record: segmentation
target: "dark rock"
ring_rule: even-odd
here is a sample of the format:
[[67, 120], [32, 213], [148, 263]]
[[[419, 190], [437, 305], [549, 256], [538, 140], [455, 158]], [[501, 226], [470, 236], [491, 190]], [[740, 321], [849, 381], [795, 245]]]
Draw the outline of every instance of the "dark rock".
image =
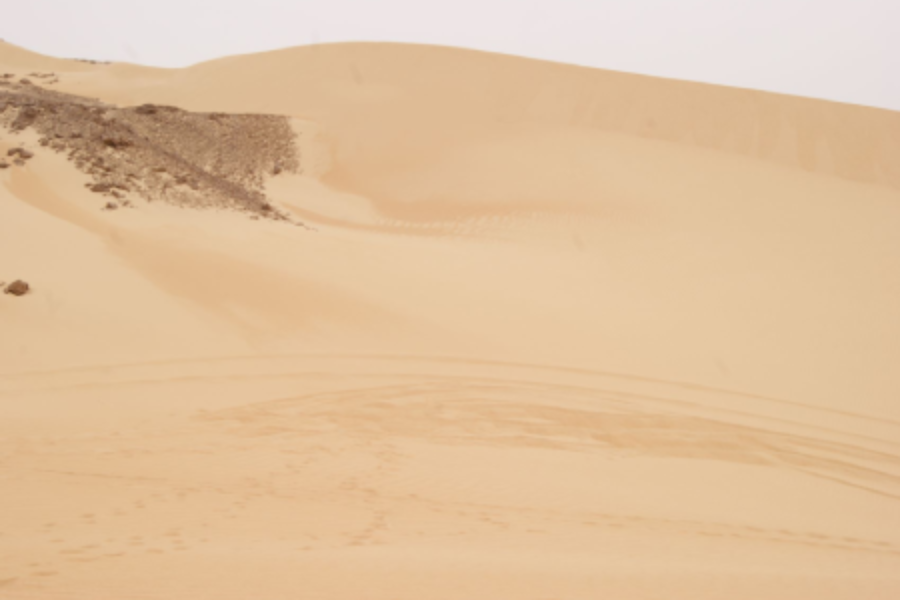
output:
[[7, 155], [13, 157], [18, 155], [22, 159], [26, 160], [32, 158], [33, 158], [34, 154], [26, 149], [20, 147], [16, 147], [8, 150]]
[[125, 139], [119, 138], [104, 138], [103, 143], [108, 147], [115, 149], [121, 149], [126, 148], [132, 146], [131, 142]]
[[110, 210], [108, 211], [117, 210], [119, 205], [113, 202], [108, 202], [104, 207], [105, 210]]
[[31, 290], [29, 284], [21, 280], [17, 280], [6, 286], [5, 290], [4, 290], [6, 294], [10, 294], [16, 296], [22, 296], [26, 294]]
[[163, 105], [146, 104], [139, 106], [134, 109], [136, 114], [148, 116], [157, 114], [161, 112], [168, 112], [172, 113], [183, 112], [177, 107]]
[[0, 169], [5, 169], [9, 168], [9, 164], [8, 163], [4, 161], [0, 161]]
[[32, 83], [29, 79], [25, 78], [22, 78], [19, 83], [25, 85], [32, 85]]
[[110, 184], [102, 183], [91, 184], [89, 189], [93, 192], [98, 193], [108, 193], [111, 189]]

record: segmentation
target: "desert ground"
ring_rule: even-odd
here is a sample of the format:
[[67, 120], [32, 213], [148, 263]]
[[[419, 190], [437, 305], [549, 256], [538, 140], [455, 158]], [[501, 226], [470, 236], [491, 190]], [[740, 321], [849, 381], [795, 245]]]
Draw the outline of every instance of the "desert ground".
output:
[[458, 49], [395, 44], [332, 44], [232, 57], [177, 70], [63, 60], [0, 42], [0, 46], [0, 282], [27, 281], [28, 294], [0, 294], [0, 598], [13, 600], [206, 599], [414, 600], [893, 599], [900, 597], [900, 112], [585, 68]]

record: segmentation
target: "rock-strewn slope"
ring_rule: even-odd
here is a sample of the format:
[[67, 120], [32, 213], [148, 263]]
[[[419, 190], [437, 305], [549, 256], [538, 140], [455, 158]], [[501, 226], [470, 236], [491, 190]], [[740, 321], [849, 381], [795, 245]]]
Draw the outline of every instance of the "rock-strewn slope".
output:
[[295, 136], [287, 117], [268, 115], [209, 113], [194, 113], [168, 106], [148, 105], [120, 108], [89, 99], [45, 89], [30, 83], [15, 82], [0, 79], [0, 125], [13, 132], [31, 129], [39, 133], [41, 145], [66, 154], [78, 169], [90, 175], [93, 180], [89, 185], [93, 191], [119, 198], [135, 195], [150, 201], [163, 201], [182, 206], [199, 208], [214, 207], [237, 209], [273, 218], [287, 218], [268, 203], [264, 191], [265, 178], [285, 172], [298, 172], [300, 165]]

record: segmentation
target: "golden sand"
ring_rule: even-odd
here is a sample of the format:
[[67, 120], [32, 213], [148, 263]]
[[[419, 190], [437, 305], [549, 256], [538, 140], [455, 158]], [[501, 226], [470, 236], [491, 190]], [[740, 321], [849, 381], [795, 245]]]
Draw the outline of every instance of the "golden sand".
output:
[[[0, 158], [21, 147], [35, 156], [0, 170], [0, 283], [23, 278], [32, 288], [23, 296], [0, 294], [0, 599], [167, 599], [503, 600], [770, 598], [900, 598], [900, 113], [774, 94], [601, 71], [456, 49], [386, 44], [337, 44], [228, 58], [178, 70], [54, 60], [0, 42], [0, 74], [9, 73], [7, 91], [27, 85], [107, 105], [113, 118], [149, 103], [200, 114], [273, 115], [290, 126], [297, 165], [275, 172], [275, 155], [253, 167], [248, 189], [291, 220], [270, 219], [227, 202], [166, 202], [158, 187], [129, 189], [127, 209], [103, 210], [113, 198], [90, 189], [108, 173], [46, 142], [37, 127], [0, 128]], [[214, 166], [229, 148], [215, 136], [189, 156], [196, 170], [226, 178], [247, 163]]]

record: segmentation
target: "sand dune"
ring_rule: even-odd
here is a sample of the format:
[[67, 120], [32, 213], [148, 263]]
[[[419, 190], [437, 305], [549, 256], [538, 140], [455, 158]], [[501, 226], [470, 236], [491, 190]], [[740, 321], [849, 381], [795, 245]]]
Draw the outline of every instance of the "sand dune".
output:
[[[113, 197], [88, 187], [113, 178], [111, 157], [126, 150], [77, 142], [104, 159], [102, 169], [71, 155], [72, 143], [40, 143], [69, 112], [25, 127], [0, 127], [0, 159], [20, 146], [35, 156], [0, 170], [0, 283], [24, 278], [33, 288], [25, 297], [0, 296], [0, 598], [522, 598], [895, 598], [900, 591], [900, 198], [900, 114], [871, 108], [595, 70], [462, 50], [389, 44], [325, 45], [228, 58], [178, 70], [54, 60], [0, 42], [0, 93], [17, 97], [4, 114], [22, 110], [22, 90], [104, 107], [101, 121], [141, 147], [187, 157], [199, 182], [245, 174], [255, 208], [266, 202], [289, 219], [273, 219], [200, 189], [189, 202], [168, 202], [158, 186], [130, 186], [128, 207], [103, 210]], [[290, 126], [296, 165], [275, 169], [276, 155], [230, 152], [239, 137], [208, 121], [213, 112], [236, 124], [274, 118]], [[145, 104], [177, 107], [198, 143], [134, 112]]]

